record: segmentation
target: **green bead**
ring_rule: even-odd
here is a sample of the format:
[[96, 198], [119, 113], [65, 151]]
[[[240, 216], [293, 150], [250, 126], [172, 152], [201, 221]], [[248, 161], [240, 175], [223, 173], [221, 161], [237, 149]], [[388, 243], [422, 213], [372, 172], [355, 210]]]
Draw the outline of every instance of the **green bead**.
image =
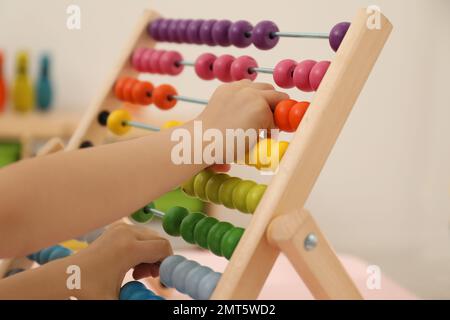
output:
[[219, 191], [219, 199], [220, 203], [224, 205], [226, 207], [231, 209], [235, 209], [235, 206], [233, 205], [232, 196], [233, 191], [236, 186], [242, 181], [240, 178], [236, 177], [232, 177], [226, 181], [220, 186]]
[[165, 232], [170, 235], [173, 236], [179, 236], [180, 234], [180, 226], [182, 222], [182, 221], [189, 213], [187, 209], [183, 207], [180, 207], [176, 206], [169, 209], [164, 216], [162, 225]]
[[194, 182], [195, 176], [189, 179], [189, 180], [182, 184], [181, 188], [185, 194], [189, 195], [187, 196], [195, 197], [194, 186]]
[[222, 184], [227, 180], [230, 179], [230, 176], [222, 173], [223, 174], [217, 174], [210, 178], [206, 184], [206, 196], [209, 201], [216, 204], [221, 204], [220, 200], [219, 199], [219, 189]]
[[256, 186], [252, 187], [247, 195], [246, 200], [246, 207], [248, 210], [248, 212], [253, 213], [256, 209], [264, 193], [267, 188], [267, 185], [261, 184], [257, 184]]
[[205, 195], [206, 184], [208, 181], [214, 174], [212, 171], [208, 170], [203, 170], [195, 176], [194, 182], [193, 187], [194, 185], [194, 191], [196, 196], [201, 199], [205, 201], [207, 201], [206, 194]]
[[221, 252], [224, 257], [228, 259], [230, 259], [239, 241], [245, 230], [245, 229], [237, 227], [235, 227], [226, 232], [222, 239], [221, 244]]
[[197, 223], [194, 229], [194, 233], [195, 243], [201, 247], [205, 249], [208, 249], [207, 237], [210, 230], [214, 225], [218, 223], [218, 219], [211, 217], [206, 217]]
[[256, 186], [256, 183], [252, 181], [248, 180], [244, 180], [235, 188], [234, 189], [232, 195], [232, 201], [235, 208], [240, 211], [244, 213], [249, 213], [246, 203], [246, 199], [248, 193], [252, 187]]
[[209, 231], [207, 239], [208, 249], [216, 255], [218, 256], [222, 256], [221, 249], [221, 243], [222, 239], [226, 232], [230, 230], [233, 226], [231, 223], [222, 221], [213, 226]]
[[151, 203], [141, 209], [130, 215], [130, 218], [135, 221], [139, 223], [145, 223], [151, 221], [154, 215], [149, 209], [151, 208], [154, 209], [155, 207], [154, 203], [152, 201]]
[[183, 239], [187, 242], [191, 244], [195, 244], [195, 242], [194, 231], [195, 227], [199, 221], [206, 217], [206, 215], [202, 213], [198, 212], [193, 212], [186, 216], [181, 223], [180, 228], [180, 232]]

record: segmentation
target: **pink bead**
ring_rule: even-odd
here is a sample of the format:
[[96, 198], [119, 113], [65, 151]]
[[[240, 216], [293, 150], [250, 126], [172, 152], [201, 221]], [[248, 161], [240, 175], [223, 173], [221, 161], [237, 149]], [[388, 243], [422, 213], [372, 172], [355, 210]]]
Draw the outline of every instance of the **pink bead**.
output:
[[183, 60], [183, 59], [180, 53], [176, 51], [166, 51], [161, 57], [159, 62], [160, 68], [163, 74], [173, 75], [177, 75], [183, 71], [184, 66], [179, 63], [179, 62]]
[[274, 69], [273, 76], [274, 81], [279, 87], [288, 89], [294, 87], [293, 77], [293, 73], [295, 68], [297, 64], [294, 60], [288, 59], [286, 59], [281, 61], [276, 65]]
[[234, 81], [242, 80], [243, 79], [248, 79], [253, 81], [256, 77], [257, 73], [250, 70], [252, 68], [256, 68], [258, 67], [257, 63], [252, 57], [248, 56], [241, 56], [232, 62], [230, 72], [231, 76]]
[[216, 78], [223, 82], [230, 82], [233, 80], [231, 76], [230, 70], [232, 64], [235, 59], [232, 55], [225, 54], [220, 56], [214, 61], [213, 68], [213, 72]]
[[135, 69], [138, 71], [145, 71], [141, 68], [143, 67], [141, 64], [141, 57], [143, 54], [147, 49], [142, 47], [134, 50], [134, 51], [131, 58], [131, 63], [134, 69]]
[[156, 50], [150, 49], [146, 49], [144, 53], [142, 55], [140, 60], [141, 60], [142, 67], [143, 71], [151, 73], [153, 73], [153, 69], [152, 71], [150, 64], [151, 60], [151, 57], [155, 51]]
[[153, 73], [162, 73], [162, 71], [160, 67], [160, 60], [162, 56], [166, 51], [164, 50], [155, 50], [151, 56], [150, 58], [150, 62], [149, 66]]
[[313, 67], [310, 73], [309, 80], [312, 88], [315, 92], [317, 90], [330, 64], [330, 61], [320, 61]]
[[305, 60], [301, 62], [295, 67], [293, 74], [293, 82], [296, 87], [301, 90], [306, 92], [310, 92], [313, 91], [313, 90], [310, 83], [310, 76], [311, 70], [317, 62], [313, 60]]
[[210, 53], [204, 53], [198, 57], [195, 63], [195, 71], [196, 73], [201, 79], [206, 80], [210, 80], [214, 79], [215, 76], [213, 70], [213, 65], [215, 61], [217, 58], [214, 54]]

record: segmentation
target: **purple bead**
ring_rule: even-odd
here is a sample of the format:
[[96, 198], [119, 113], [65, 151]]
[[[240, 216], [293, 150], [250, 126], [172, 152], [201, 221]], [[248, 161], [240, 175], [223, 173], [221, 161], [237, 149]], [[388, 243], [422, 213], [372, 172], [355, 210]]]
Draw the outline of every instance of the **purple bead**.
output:
[[160, 23], [159, 27], [158, 36], [159, 34], [160, 41], [168, 41], [169, 35], [168, 36], [169, 26], [172, 21], [172, 19], [165, 19]]
[[271, 21], [266, 20], [258, 23], [254, 28], [252, 32], [252, 41], [255, 46], [259, 49], [264, 50], [268, 50], [273, 48], [279, 42], [279, 37], [274, 35], [274, 33], [280, 31], [275, 23]]
[[180, 21], [177, 26], [177, 35], [180, 42], [185, 43], [191, 43], [188, 38], [187, 35], [187, 33], [188, 25], [193, 21], [189, 19], [187, 20], [180, 20]]
[[335, 25], [330, 32], [329, 37], [329, 42], [332, 49], [336, 52], [338, 49], [350, 26], [350, 22], [342, 22]]
[[175, 42], [179, 43], [177, 31], [178, 29], [178, 27], [177, 27], [180, 20], [172, 20], [169, 24], [168, 30], [167, 35], [168, 33], [168, 41], [171, 42]]
[[249, 22], [244, 20], [240, 20], [240, 21], [235, 22], [230, 26], [229, 31], [229, 37], [231, 44], [239, 48], [243, 48], [247, 47], [252, 43], [252, 39], [251, 34], [253, 27]]
[[230, 46], [231, 44], [228, 34], [229, 34], [229, 30], [231, 25], [232, 25], [232, 22], [228, 20], [221, 20], [217, 22], [213, 25], [212, 32], [212, 38], [214, 42], [218, 45], [223, 46]]
[[200, 28], [199, 34], [201, 42], [203, 43], [212, 46], [216, 45], [216, 44], [212, 37], [212, 30], [217, 21], [218, 20], [208, 20], [203, 22]]
[[159, 34], [159, 27], [163, 19], [160, 18], [152, 22], [148, 25], [147, 30], [148, 33], [154, 40], [159, 41], [160, 41]]
[[192, 43], [198, 44], [202, 44], [202, 42], [200, 38], [200, 30], [202, 23], [203, 25], [204, 20], [198, 19], [200, 20], [194, 20], [189, 23], [187, 30], [187, 36], [188, 40]]

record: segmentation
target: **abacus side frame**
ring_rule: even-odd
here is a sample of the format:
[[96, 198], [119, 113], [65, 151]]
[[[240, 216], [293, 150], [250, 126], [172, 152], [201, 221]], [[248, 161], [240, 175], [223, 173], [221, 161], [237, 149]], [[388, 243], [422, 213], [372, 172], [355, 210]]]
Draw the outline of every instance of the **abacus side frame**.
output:
[[354, 19], [304, 117], [279, 166], [278, 173], [274, 176], [258, 206], [251, 221], [239, 243], [213, 294], [211, 299], [256, 299], [280, 251], [269, 244], [266, 232], [271, 221], [278, 215], [301, 211], [336, 141], [338, 136], [392, 29], [392, 25], [385, 16], [380, 13], [381, 29], [370, 29], [366, 26], [371, 14], [365, 9], [360, 9]]

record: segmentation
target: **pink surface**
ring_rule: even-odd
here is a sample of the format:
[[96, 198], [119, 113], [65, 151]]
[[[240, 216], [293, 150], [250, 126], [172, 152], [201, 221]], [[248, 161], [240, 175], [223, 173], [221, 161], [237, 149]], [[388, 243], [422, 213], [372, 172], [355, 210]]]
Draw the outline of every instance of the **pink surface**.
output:
[[[267, 299], [271, 300], [282, 299], [313, 299], [310, 293], [287, 259], [284, 255], [280, 255], [258, 299]], [[375, 290], [369, 290], [366, 285], [368, 275], [366, 270], [368, 265], [360, 259], [351, 256], [341, 255], [339, 257], [344, 266], [354, 281], [365, 299], [417, 299], [417, 297], [400, 286], [390, 279], [383, 275], [381, 278], [381, 289]], [[182, 255], [189, 259], [194, 260], [202, 264], [210, 267], [216, 271], [223, 272], [227, 264], [227, 260], [216, 256], [206, 251], [200, 250], [178, 250], [176, 254]], [[170, 290], [170, 299], [188, 299], [190, 298], [179, 293], [174, 290]]]

